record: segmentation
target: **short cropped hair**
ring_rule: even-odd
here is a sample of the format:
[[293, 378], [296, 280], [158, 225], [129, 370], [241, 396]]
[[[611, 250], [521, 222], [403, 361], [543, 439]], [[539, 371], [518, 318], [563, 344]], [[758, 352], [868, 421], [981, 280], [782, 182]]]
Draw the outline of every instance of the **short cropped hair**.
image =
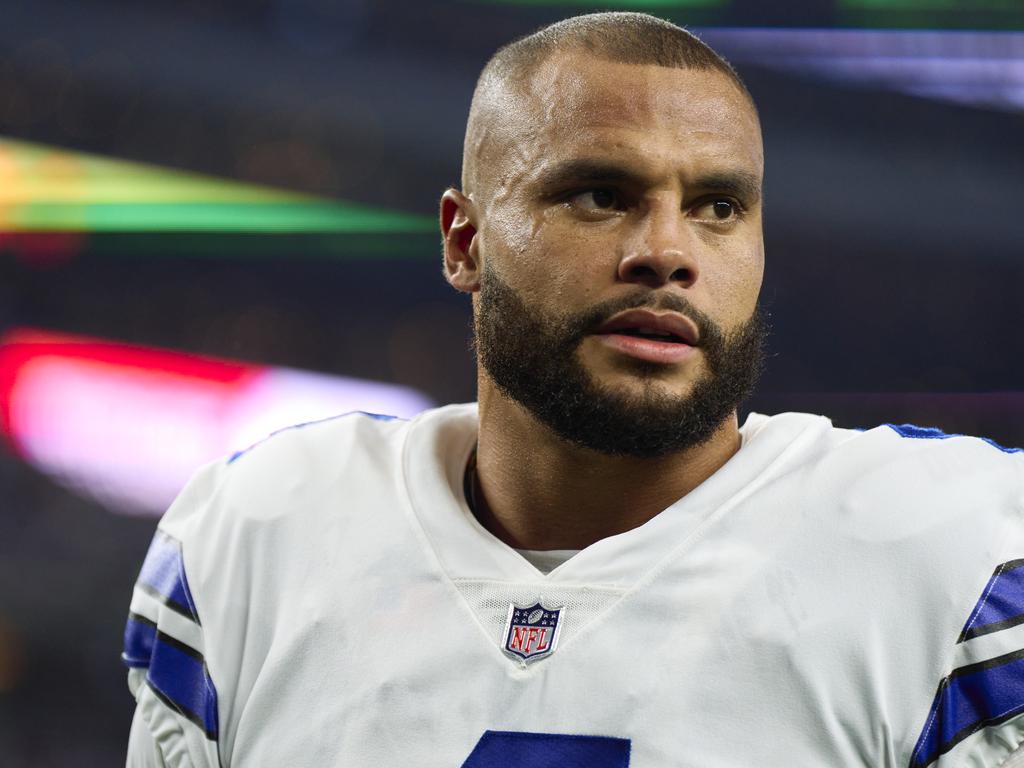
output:
[[630, 12], [603, 12], [572, 17], [549, 25], [503, 46], [490, 58], [478, 78], [470, 110], [463, 155], [463, 186], [474, 173], [473, 151], [479, 132], [478, 122], [489, 96], [502, 88], [523, 86], [546, 60], [559, 51], [578, 50], [611, 62], [699, 70], [717, 70], [729, 78], [747, 98], [756, 114], [754, 100], [734, 68], [718, 53], [692, 33], [672, 23], [644, 13]]
[[499, 49], [486, 64], [478, 81], [478, 85], [493, 78], [519, 83], [526, 81], [546, 59], [556, 52], [571, 49], [581, 50], [599, 58], [618, 63], [704, 70], [715, 69], [728, 76], [745, 93], [750, 94], [736, 71], [722, 56], [688, 30], [649, 14], [633, 12], [604, 12], [575, 16], [546, 26]]

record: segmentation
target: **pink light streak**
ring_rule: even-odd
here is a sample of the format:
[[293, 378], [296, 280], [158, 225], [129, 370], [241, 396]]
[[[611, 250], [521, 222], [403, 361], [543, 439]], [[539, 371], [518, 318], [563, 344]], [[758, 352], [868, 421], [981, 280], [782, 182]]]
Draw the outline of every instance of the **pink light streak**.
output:
[[0, 425], [12, 449], [23, 459], [65, 485], [94, 498], [115, 511], [130, 514], [161, 514], [195, 469], [205, 463], [245, 447], [282, 427], [356, 410], [410, 417], [433, 404], [423, 393], [397, 385], [290, 369], [255, 365], [81, 337], [22, 329], [0, 337]]

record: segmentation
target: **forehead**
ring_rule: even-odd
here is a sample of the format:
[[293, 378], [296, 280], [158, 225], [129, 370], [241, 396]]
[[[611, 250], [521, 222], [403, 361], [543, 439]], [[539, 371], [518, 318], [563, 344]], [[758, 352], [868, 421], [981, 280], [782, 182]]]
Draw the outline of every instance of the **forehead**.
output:
[[518, 149], [534, 167], [571, 155], [613, 152], [660, 164], [673, 163], [684, 171], [690, 165], [726, 165], [760, 174], [763, 164], [760, 130], [756, 114], [746, 95], [723, 73], [715, 70], [684, 69], [606, 61], [585, 53], [558, 53], [540, 66], [523, 91], [524, 107], [518, 118], [533, 121], [533, 125], [516, 133], [521, 143]]

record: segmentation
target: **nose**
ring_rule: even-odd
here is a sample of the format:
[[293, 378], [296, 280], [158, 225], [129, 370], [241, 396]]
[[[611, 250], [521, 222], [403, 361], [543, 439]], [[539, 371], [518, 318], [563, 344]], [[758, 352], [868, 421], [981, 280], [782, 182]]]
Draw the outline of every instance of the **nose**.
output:
[[669, 205], [657, 210], [651, 209], [641, 222], [636, 238], [630, 243], [618, 265], [618, 278], [623, 282], [640, 284], [653, 288], [662, 287], [670, 283], [683, 287], [691, 287], [699, 277], [698, 248], [694, 235], [687, 226], [684, 215], [679, 206]]

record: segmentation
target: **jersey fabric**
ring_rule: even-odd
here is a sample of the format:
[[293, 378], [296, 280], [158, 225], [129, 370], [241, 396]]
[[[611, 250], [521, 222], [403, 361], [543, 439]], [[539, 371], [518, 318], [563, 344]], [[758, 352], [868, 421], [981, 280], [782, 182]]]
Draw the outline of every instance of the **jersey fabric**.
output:
[[[478, 524], [463, 497], [463, 476], [479, 430], [475, 404], [433, 409], [408, 422], [358, 413], [287, 430], [199, 472], [162, 519], [133, 594], [124, 655], [137, 705], [128, 765], [480, 768], [593, 768], [900, 767], [981, 768], [1001, 765], [1024, 738], [1024, 456], [979, 439], [891, 425], [864, 431], [837, 429], [824, 417], [803, 414], [751, 415], [742, 428], [742, 449], [700, 486], [639, 528], [595, 542], [545, 574]], [[510, 624], [528, 615], [558, 626], [557, 645], [540, 658], [524, 660], [507, 653]]]

